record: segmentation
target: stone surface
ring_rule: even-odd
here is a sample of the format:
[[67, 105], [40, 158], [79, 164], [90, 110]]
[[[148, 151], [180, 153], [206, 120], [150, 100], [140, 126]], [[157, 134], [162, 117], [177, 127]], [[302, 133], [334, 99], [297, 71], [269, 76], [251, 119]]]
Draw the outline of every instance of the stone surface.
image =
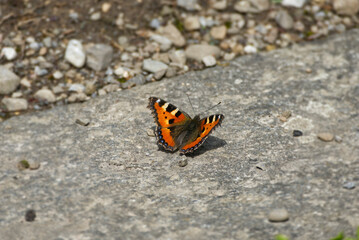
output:
[[74, 66], [78, 68], [79, 68], [83, 67], [85, 63], [86, 55], [81, 42], [78, 40], [73, 39], [71, 40], [70, 40], [67, 46], [65, 54], [65, 60], [66, 60]]
[[0, 94], [9, 94], [15, 90], [20, 83], [20, 78], [10, 70], [9, 69], [5, 67], [0, 65]]
[[[115, 92], [81, 103], [73, 104], [11, 118], [0, 123], [0, 207], [0, 233], [1, 239], [269, 239], [281, 232], [293, 240], [331, 239], [342, 231], [348, 236], [354, 236], [359, 223], [358, 187], [346, 190], [342, 185], [347, 182], [357, 182], [359, 169], [358, 149], [359, 79], [359, 30], [352, 30], [342, 35], [335, 35], [326, 40], [297, 45], [290, 48], [236, 58], [226, 66], [219, 66], [144, 85], [125, 91]], [[189, 94], [197, 114], [221, 101], [222, 105], [203, 115], [221, 113], [225, 115], [223, 123], [191, 157], [159, 150], [153, 137], [147, 136], [146, 129], [155, 127], [154, 119], [146, 107], [150, 96], [162, 97], [194, 117], [185, 93]], [[291, 215], [286, 223], [274, 223], [267, 220], [270, 210], [284, 207]], [[326, 143], [318, 140], [315, 133], [328, 129], [342, 136], [343, 141]], [[40, 169], [18, 171], [16, 164], [24, 159], [41, 163]], [[292, 111], [292, 115], [287, 122], [279, 122], [278, 115], [286, 110]], [[85, 127], [75, 123], [75, 119], [91, 119], [91, 124]], [[29, 218], [33, 222], [25, 222], [25, 213], [32, 209], [37, 216]], [[295, 139], [291, 132], [299, 128], [306, 134]], [[184, 168], [177, 165], [183, 158], [189, 162]], [[265, 170], [256, 169], [257, 163], [264, 163]], [[314, 71], [309, 74], [305, 71], [309, 66]]]
[[200, 62], [203, 58], [204, 57], [211, 55], [215, 57], [216, 59], [220, 54], [220, 49], [216, 46], [209, 45], [203, 44], [194, 44], [196, 45], [191, 45], [186, 48], [185, 53], [187, 58], [196, 60]]
[[113, 49], [111, 46], [104, 44], [96, 44], [86, 49], [86, 53], [87, 57], [86, 62], [87, 66], [96, 71], [99, 71], [104, 69], [108, 67], [110, 64], [112, 60], [113, 53]]
[[28, 107], [28, 103], [26, 99], [20, 98], [4, 98], [3, 97], [2, 102], [5, 106], [8, 111], [17, 111], [26, 110]]
[[333, 6], [335, 11], [339, 14], [348, 15], [352, 15], [356, 14], [359, 10], [359, 0], [333, 0]]

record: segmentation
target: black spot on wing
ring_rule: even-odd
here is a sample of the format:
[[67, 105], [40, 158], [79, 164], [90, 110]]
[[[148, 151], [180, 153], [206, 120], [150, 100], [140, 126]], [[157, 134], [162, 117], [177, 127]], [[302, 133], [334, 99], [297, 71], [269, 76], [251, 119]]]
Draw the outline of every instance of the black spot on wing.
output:
[[209, 118], [209, 119], [208, 123], [212, 123], [214, 121], [213, 118], [214, 120], [214, 115], [211, 115]]
[[166, 102], [164, 100], [160, 99], [160, 101], [158, 103], [161, 108]]
[[169, 104], [166, 109], [167, 112], [171, 112], [177, 108], [173, 105], [171, 104]]
[[178, 112], [174, 115], [177, 117], [179, 117], [182, 113], [180, 111], [176, 111]]
[[170, 119], [169, 122], [169, 124], [173, 124], [174, 120], [175, 119]]

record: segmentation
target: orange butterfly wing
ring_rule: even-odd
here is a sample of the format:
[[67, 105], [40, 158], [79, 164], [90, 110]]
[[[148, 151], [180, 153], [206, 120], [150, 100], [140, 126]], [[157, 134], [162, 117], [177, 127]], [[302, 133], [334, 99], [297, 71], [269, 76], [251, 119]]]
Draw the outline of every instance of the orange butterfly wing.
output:
[[161, 99], [154, 97], [150, 97], [149, 100], [148, 108], [151, 109], [153, 115], [155, 119], [155, 121], [158, 126], [155, 132], [158, 143], [163, 146], [167, 150], [174, 151], [178, 148], [175, 144], [174, 139], [171, 135], [170, 127], [180, 124], [191, 119], [188, 114], [179, 110], [178, 108], [171, 104]]
[[201, 122], [200, 127], [200, 134], [198, 138], [194, 141], [189, 143], [181, 148], [180, 152], [184, 154], [195, 151], [198, 147], [202, 145], [213, 129], [214, 130], [218, 125], [219, 127], [224, 118], [224, 115], [220, 114], [216, 115], [212, 115], [206, 118], [201, 119], [200, 122]]

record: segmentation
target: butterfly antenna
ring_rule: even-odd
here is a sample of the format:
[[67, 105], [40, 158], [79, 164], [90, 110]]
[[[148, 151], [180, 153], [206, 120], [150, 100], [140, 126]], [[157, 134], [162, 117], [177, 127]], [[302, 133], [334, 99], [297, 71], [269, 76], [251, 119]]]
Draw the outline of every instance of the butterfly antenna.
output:
[[188, 94], [186, 92], [186, 95], [192, 108], [193, 114], [195, 114], [195, 111], [192, 104]]
[[209, 108], [203, 112], [200, 113], [199, 115], [200, 115], [216, 107], [222, 103], [220, 102], [217, 103], [217, 104]]

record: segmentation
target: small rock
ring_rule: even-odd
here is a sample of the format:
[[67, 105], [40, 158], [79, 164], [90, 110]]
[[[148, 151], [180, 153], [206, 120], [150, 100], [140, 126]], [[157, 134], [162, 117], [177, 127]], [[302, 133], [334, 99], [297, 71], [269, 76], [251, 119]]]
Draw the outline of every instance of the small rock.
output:
[[176, 68], [174, 67], [169, 67], [166, 72], [166, 77], [169, 78], [170, 78], [176, 75], [177, 73]]
[[343, 140], [341, 137], [336, 135], [334, 139], [335, 139], [336, 142], [341, 143]]
[[86, 49], [87, 57], [87, 66], [96, 71], [99, 71], [108, 67], [110, 64], [112, 60], [113, 54], [113, 49], [111, 46], [103, 44], [96, 44]]
[[60, 79], [63, 78], [64, 74], [61, 72], [57, 70], [53, 73], [53, 77], [56, 79]]
[[30, 48], [36, 51], [40, 49], [40, 44], [36, 42], [31, 42], [29, 46]]
[[130, 69], [123, 67], [119, 67], [115, 69], [114, 73], [118, 76], [122, 78], [129, 79], [133, 74]]
[[180, 167], [184, 167], [188, 165], [188, 160], [186, 159], [182, 159], [178, 161], [178, 166]]
[[196, 30], [200, 29], [200, 25], [199, 18], [196, 16], [190, 16], [184, 19], [184, 25], [185, 29], [189, 31]]
[[141, 74], [139, 74], [134, 77], [130, 78], [130, 79], [123, 83], [121, 83], [121, 88], [125, 89], [130, 88], [134, 86], [137, 86], [145, 84], [146, 80], [146, 78]]
[[300, 21], [296, 21], [293, 26], [294, 30], [301, 32], [303, 32], [305, 29], [305, 25]]
[[152, 34], [150, 38], [150, 39], [155, 41], [159, 43], [160, 45], [161, 43], [161, 50], [165, 51], [169, 49], [171, 47], [172, 43], [173, 42], [166, 37], [156, 34]]
[[127, 37], [125, 36], [121, 36], [118, 38], [118, 42], [121, 46], [126, 47], [127, 46], [129, 41]]
[[28, 103], [26, 99], [20, 98], [5, 98], [7, 97], [3, 98], [1, 102], [3, 103], [8, 111], [16, 111], [27, 110], [28, 106]]
[[52, 92], [55, 94], [63, 93], [64, 92], [63, 83], [62, 85], [61, 83], [57, 85], [52, 87]]
[[278, 25], [284, 29], [288, 30], [293, 28], [294, 24], [293, 18], [291, 17], [287, 11], [283, 10], [282, 10], [278, 12], [275, 18], [276, 21]]
[[85, 85], [85, 94], [88, 95], [92, 95], [96, 90], [96, 86], [95, 82], [89, 81], [87, 81]]
[[273, 43], [271, 44], [275, 43], [276, 39], [277, 40], [279, 30], [278, 32], [278, 28], [274, 27], [270, 29], [268, 33], [264, 38], [264, 40], [268, 42], [269, 43]]
[[76, 12], [72, 10], [69, 12], [69, 18], [74, 22], [78, 22], [79, 14]]
[[154, 74], [154, 78], [157, 80], [159, 80], [163, 78], [166, 73], [167, 69], [165, 69], [160, 71], [159, 71]]
[[146, 59], [143, 61], [143, 65], [142, 68], [146, 71], [153, 73], [154, 73], [158, 72], [162, 70], [166, 70], [168, 67], [167, 65], [159, 61], [157, 61], [150, 59]]
[[199, 9], [201, 9], [198, 3], [197, 4], [197, 0], [177, 0], [177, 6], [184, 8], [189, 11], [201, 10]]
[[88, 119], [76, 119], [75, 123], [83, 126], [88, 126], [90, 124], [90, 120]]
[[20, 82], [21, 85], [27, 88], [30, 88], [31, 86], [31, 82], [25, 77], [26, 78], [22, 78]]
[[159, 33], [164, 36], [171, 40], [174, 45], [178, 47], [181, 47], [185, 45], [186, 41], [184, 37], [183, 37], [181, 33], [173, 24], [169, 23], [168, 25], [159, 29]]
[[44, 76], [48, 74], [48, 70], [38, 67], [40, 66], [35, 66], [35, 67], [34, 71], [37, 76]]
[[106, 91], [108, 93], [117, 91], [119, 89], [119, 85], [116, 83], [112, 84], [110, 84], [103, 87], [102, 89]]
[[88, 98], [85, 93], [81, 92], [77, 93], [72, 93], [68, 99], [67, 98], [68, 102], [72, 103], [75, 102], [82, 102], [88, 100]]
[[65, 54], [65, 60], [66, 60], [76, 67], [79, 68], [83, 67], [85, 63], [86, 55], [84, 51], [83, 47], [80, 41], [73, 39], [71, 40], [70, 40], [67, 46]]
[[91, 13], [90, 19], [93, 21], [98, 21], [101, 17], [101, 13], [100, 12], [96, 12], [92, 14]]
[[36, 214], [35, 210], [31, 209], [29, 210], [27, 210], [25, 214], [25, 219], [27, 222], [31, 222], [35, 220], [36, 216]]
[[272, 210], [271, 210], [268, 216], [268, 220], [272, 222], [284, 222], [288, 220], [289, 218], [289, 214], [287, 210], [285, 209], [274, 209]]
[[320, 133], [317, 135], [318, 139], [323, 140], [321, 141], [329, 142], [334, 140], [334, 135], [332, 133], [324, 132], [322, 133]]
[[21, 98], [23, 96], [22, 92], [18, 91], [17, 92], [13, 92], [11, 96], [13, 98]]
[[47, 37], [43, 39], [43, 44], [48, 48], [52, 47], [52, 38], [51, 37]]
[[298, 137], [303, 135], [303, 132], [299, 130], [293, 130], [293, 137]]
[[9, 61], [10, 61], [16, 58], [17, 56], [17, 54], [14, 48], [10, 47], [4, 47], [1, 51], [1, 55], [5, 56], [5, 58]]
[[20, 82], [20, 78], [10, 70], [9, 69], [5, 67], [0, 65], [0, 94], [9, 94], [15, 90], [19, 84]]
[[354, 189], [356, 187], [355, 182], [347, 182], [343, 184], [343, 188], [348, 189]]
[[168, 56], [172, 63], [181, 68], [186, 64], [186, 55], [184, 51], [182, 50], [178, 50], [174, 51], [171, 51], [168, 55]]
[[56, 101], [56, 98], [52, 91], [48, 89], [41, 89], [37, 91], [34, 96], [36, 96], [34, 97], [40, 100], [43, 100], [48, 102], [51, 103]]
[[202, 62], [204, 63], [206, 67], [211, 67], [216, 65], [216, 60], [213, 56], [209, 55], [210, 56], [206, 56], [202, 58]]
[[106, 13], [110, 10], [111, 6], [111, 3], [106, 2], [102, 4], [101, 8], [102, 12]]
[[237, 2], [234, 7], [236, 11], [243, 13], [257, 13], [268, 10], [270, 6], [269, 1], [270, 0], [240, 0], [242, 1], [237, 1]]
[[225, 10], [227, 6], [227, 0], [211, 0], [210, 3], [212, 8], [219, 10]]
[[215, 39], [217, 39], [221, 40], [225, 38], [227, 30], [226, 26], [222, 25], [224, 26], [212, 27], [212, 28], [210, 32], [211, 36]]
[[302, 8], [303, 6], [306, 2], [306, 0], [284, 0], [280, 3], [284, 6], [291, 7]]
[[347, 15], [355, 15], [359, 10], [359, 1], [357, 0], [333, 0], [333, 5], [334, 9], [338, 14]]
[[246, 45], [244, 48], [244, 52], [248, 54], [252, 54], [257, 53], [257, 48], [253, 46], [249, 45]]
[[29, 169], [31, 170], [35, 170], [40, 168], [40, 163], [37, 161], [30, 160], [29, 163]]
[[223, 58], [225, 61], [229, 61], [234, 59], [236, 55], [236, 54], [232, 52], [233, 53], [225, 53]]
[[155, 134], [153, 129], [149, 128], [146, 130], [147, 135], [151, 137], [155, 137]]
[[68, 90], [74, 92], [84, 92], [85, 88], [85, 87], [84, 85], [79, 83], [74, 83], [76, 84], [71, 84]]
[[159, 29], [157, 28], [161, 27], [161, 23], [159, 19], [155, 18], [156, 19], [152, 19], [150, 23], [150, 27], [154, 29]]
[[39, 53], [40, 56], [42, 56], [46, 55], [47, 51], [47, 48], [45, 47], [41, 47]]
[[121, 13], [118, 14], [118, 18], [117, 16], [115, 23], [117, 26], [117, 27], [122, 28], [124, 24], [124, 13], [119, 12]]
[[196, 60], [199, 62], [201, 62], [204, 57], [211, 55], [215, 57], [215, 58], [219, 57], [220, 53], [220, 48], [217, 47], [217, 46], [202, 44], [194, 44], [196, 45], [191, 45], [186, 48], [185, 53], [187, 57], [187, 58]]
[[99, 89], [98, 91], [98, 95], [101, 96], [103, 96], [107, 94], [107, 92], [103, 89]]

